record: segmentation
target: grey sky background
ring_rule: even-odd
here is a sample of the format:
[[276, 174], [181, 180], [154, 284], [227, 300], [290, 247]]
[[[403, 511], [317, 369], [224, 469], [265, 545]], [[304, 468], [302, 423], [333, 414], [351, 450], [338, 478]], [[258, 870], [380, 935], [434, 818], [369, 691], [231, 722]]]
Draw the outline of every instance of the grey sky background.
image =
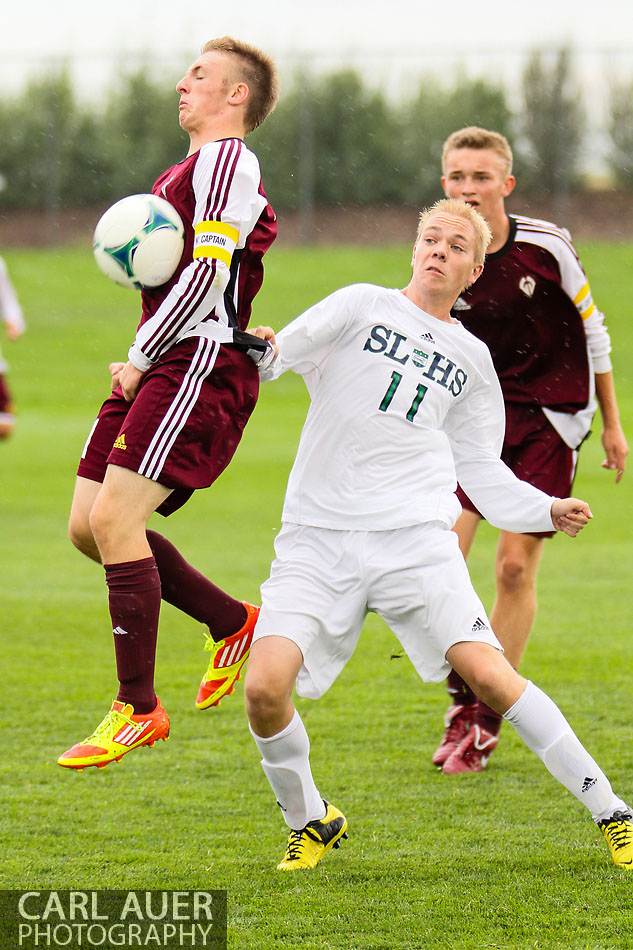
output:
[[383, 4], [357, 0], [319, 0], [318, 4], [295, 0], [244, 0], [232, 5], [214, 0], [109, 0], [108, 4], [87, 0], [17, 0], [3, 14], [0, 36], [0, 81], [6, 94], [65, 60], [80, 97], [98, 99], [122, 70], [133, 71], [139, 62], [147, 63], [153, 74], [174, 82], [207, 38], [228, 33], [266, 49], [276, 57], [286, 84], [300, 67], [316, 72], [331, 71], [347, 64], [358, 70], [366, 81], [380, 87], [393, 99], [414, 94], [423, 76], [433, 75], [451, 86], [459, 69], [467, 75], [501, 80], [518, 103], [521, 70], [532, 50], [555, 51], [566, 45], [572, 52], [578, 91], [588, 111], [589, 124], [600, 137], [611, 79], [633, 80], [633, 4], [628, 0], [533, 0], [523, 5], [496, 0], [476, 4], [473, 0], [452, 0], [444, 4], [419, 0], [387, 0]]
[[[532, 0], [523, 6], [500, 0], [477, 3], [472, 0], [453, 0], [445, 4], [411, 0], [388, 0], [383, 4], [357, 0], [320, 0], [317, 4], [298, 0], [242, 0], [233, 6], [217, 0], [186, 0], [178, 5], [171, 0], [110, 0], [107, 4], [86, 0], [18, 0], [3, 13], [0, 49], [4, 85], [23, 81], [26, 75], [60, 56], [81, 64], [85, 83], [97, 87], [113, 58], [154, 54], [170, 61], [194, 54], [206, 38], [229, 33], [264, 47], [284, 61], [309, 59], [326, 69], [329, 62], [350, 59], [400, 57], [432, 67], [437, 60], [480, 58], [486, 52], [494, 62], [504, 56], [515, 61], [520, 54], [536, 48], [555, 49], [566, 44], [580, 54], [606, 54], [617, 60], [633, 60], [633, 6], [629, 0]], [[93, 58], [92, 73], [85, 65]]]

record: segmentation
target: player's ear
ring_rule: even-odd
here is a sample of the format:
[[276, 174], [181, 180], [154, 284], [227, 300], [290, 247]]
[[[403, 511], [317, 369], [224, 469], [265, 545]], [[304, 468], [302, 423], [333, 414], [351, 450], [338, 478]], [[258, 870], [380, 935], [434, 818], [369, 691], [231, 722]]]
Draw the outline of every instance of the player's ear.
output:
[[446, 177], [442, 175], [441, 180], [441, 185], [444, 192], [445, 196], [449, 197], [448, 196], [446, 188]]
[[513, 190], [516, 184], [516, 180], [514, 176], [510, 175], [506, 179], [504, 183], [503, 198], [508, 197]]
[[247, 100], [249, 92], [249, 88], [247, 84], [243, 82], [239, 82], [234, 87], [229, 97], [230, 104], [235, 105], [240, 105]]
[[473, 285], [481, 274], [484, 268], [484, 263], [475, 265], [473, 269], [467, 288]]

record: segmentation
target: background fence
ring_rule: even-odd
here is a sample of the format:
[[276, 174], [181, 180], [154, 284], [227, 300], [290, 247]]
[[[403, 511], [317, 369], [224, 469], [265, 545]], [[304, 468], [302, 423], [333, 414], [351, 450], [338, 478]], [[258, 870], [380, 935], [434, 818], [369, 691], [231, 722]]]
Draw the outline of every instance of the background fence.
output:
[[[520, 54], [484, 49], [465, 57], [440, 51], [422, 56], [406, 50], [372, 55], [351, 52], [347, 55], [278, 56], [284, 91], [274, 114], [248, 140], [260, 158], [266, 189], [277, 210], [298, 216], [298, 236], [307, 242], [315, 237], [315, 209], [353, 207], [419, 207], [438, 196], [439, 160], [442, 144], [449, 132], [470, 123], [502, 131], [513, 144], [520, 194], [538, 202], [546, 199], [555, 219], [567, 219], [571, 194], [600, 188], [633, 194], [633, 55], [626, 50], [599, 50], [582, 54], [566, 49]], [[191, 57], [174, 53], [169, 60], [134, 56], [129, 62], [105, 53], [102, 57], [39, 60], [25, 86], [14, 92], [7, 81], [0, 101], [0, 212], [6, 222], [16, 211], [42, 211], [46, 240], [58, 240], [63, 210], [103, 206], [126, 194], [148, 190], [158, 173], [184, 156], [186, 137], [177, 125], [175, 82]], [[87, 83], [83, 75], [89, 66], [93, 81]], [[10, 57], [0, 72], [12, 70]]]

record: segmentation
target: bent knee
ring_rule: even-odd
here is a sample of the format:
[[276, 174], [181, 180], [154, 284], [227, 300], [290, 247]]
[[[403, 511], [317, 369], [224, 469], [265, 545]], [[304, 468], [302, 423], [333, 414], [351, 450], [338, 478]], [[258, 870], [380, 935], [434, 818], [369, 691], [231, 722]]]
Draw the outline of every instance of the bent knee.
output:
[[121, 513], [114, 508], [109, 502], [98, 495], [89, 513], [88, 522], [89, 530], [92, 536], [98, 544], [106, 538], [111, 536], [113, 532], [119, 533], [127, 528], [129, 523], [128, 520], [121, 517]]
[[267, 722], [276, 717], [279, 712], [284, 709], [292, 694], [294, 679], [290, 680], [287, 676], [276, 675], [274, 671], [264, 665], [257, 665], [249, 663], [245, 677], [244, 694], [247, 713], [251, 722]]
[[244, 694], [246, 706], [248, 713], [264, 718], [271, 712], [283, 704], [287, 692], [281, 688], [280, 684], [272, 682], [270, 678], [247, 670], [244, 686]]
[[494, 709], [503, 713], [518, 697], [524, 688], [526, 681], [514, 669], [500, 651], [491, 645], [477, 642], [464, 642], [457, 644], [449, 650], [447, 658], [451, 664], [468, 684], [477, 696]]
[[500, 668], [485, 668], [477, 671], [471, 678], [470, 685], [477, 696], [492, 708], [501, 713], [505, 712], [516, 700], [523, 690], [525, 685], [525, 680], [508, 664]]
[[528, 569], [528, 565], [526, 561], [519, 557], [509, 556], [501, 559], [497, 567], [497, 584], [509, 592], [514, 592], [528, 588], [533, 586], [533, 578], [532, 574]]
[[83, 519], [76, 518], [71, 515], [68, 526], [68, 535], [71, 542], [79, 551], [93, 560], [100, 561], [100, 557], [96, 543], [88, 522]]

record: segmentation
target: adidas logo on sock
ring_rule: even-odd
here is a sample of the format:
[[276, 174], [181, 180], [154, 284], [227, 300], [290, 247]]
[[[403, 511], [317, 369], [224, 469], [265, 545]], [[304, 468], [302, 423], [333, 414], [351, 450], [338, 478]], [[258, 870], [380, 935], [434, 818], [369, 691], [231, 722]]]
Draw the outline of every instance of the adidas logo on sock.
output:
[[471, 632], [477, 632], [490, 629], [489, 628], [488, 624], [479, 617], [478, 617], [474, 623]]
[[594, 786], [597, 782], [597, 778], [585, 777], [582, 788], [582, 793], [584, 793]]
[[117, 626], [113, 628], [113, 634], [118, 635], [127, 635], [128, 631], [119, 626]]

